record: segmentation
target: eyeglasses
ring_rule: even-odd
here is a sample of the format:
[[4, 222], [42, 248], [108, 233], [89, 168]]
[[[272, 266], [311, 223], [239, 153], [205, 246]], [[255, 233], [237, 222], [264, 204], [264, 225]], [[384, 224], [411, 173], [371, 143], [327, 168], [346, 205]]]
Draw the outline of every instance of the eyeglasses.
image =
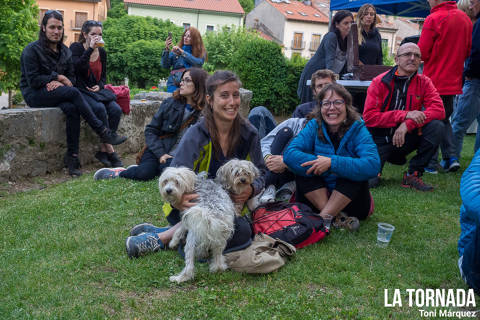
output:
[[50, 15], [48, 14], [56, 13], [62, 16], [63, 17], [62, 13], [60, 11], [56, 10], [47, 10], [45, 13], [45, 15]]
[[322, 101], [321, 107], [325, 109], [329, 109], [332, 105], [337, 109], [338, 109], [345, 104], [345, 101], [340, 99], [339, 99], [332, 101], [326, 100]]
[[421, 54], [420, 53], [412, 52], [405, 52], [407, 53], [398, 54], [397, 57], [405, 57], [409, 58], [413, 55], [415, 59], [419, 59], [421, 58]]
[[193, 82], [194, 81], [190, 78], [182, 78], [182, 81], [181, 79], [180, 83], [184, 82], [182, 83], [188, 84]]
[[88, 20], [84, 23], [88, 26], [98, 26], [102, 27], [102, 22], [97, 21], [93, 20]]

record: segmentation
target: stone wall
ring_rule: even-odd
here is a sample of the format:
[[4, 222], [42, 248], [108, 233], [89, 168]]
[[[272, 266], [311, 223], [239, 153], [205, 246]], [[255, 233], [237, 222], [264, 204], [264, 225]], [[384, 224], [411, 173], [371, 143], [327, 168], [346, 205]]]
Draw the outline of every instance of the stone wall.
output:
[[[0, 110], [0, 182], [13, 181], [21, 177], [39, 176], [61, 170], [63, 166], [63, 157], [66, 151], [65, 117], [61, 110], [56, 108], [32, 108], [28, 108]], [[116, 151], [122, 155], [136, 153], [144, 146], [144, 129], [151, 119], [163, 100], [171, 95], [166, 93], [140, 93], [131, 102], [131, 113], [127, 116], [123, 116], [118, 130], [119, 134], [128, 136], [127, 142], [115, 147]], [[80, 141], [80, 158], [82, 165], [97, 161], [94, 157], [94, 153], [98, 150], [99, 138], [82, 119]], [[248, 113], [252, 92], [241, 89], [242, 104], [240, 113], [245, 117]]]

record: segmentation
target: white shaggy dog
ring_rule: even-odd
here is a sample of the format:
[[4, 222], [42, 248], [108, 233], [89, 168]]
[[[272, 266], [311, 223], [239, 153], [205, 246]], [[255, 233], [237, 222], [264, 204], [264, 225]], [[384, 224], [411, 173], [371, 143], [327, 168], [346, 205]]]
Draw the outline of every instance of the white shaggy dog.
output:
[[207, 178], [206, 173], [197, 175], [191, 170], [187, 168], [178, 168], [168, 167], [159, 178], [159, 187], [162, 198], [174, 205], [179, 204], [184, 193], [196, 192], [199, 196], [197, 204], [181, 213], [182, 221], [169, 244], [170, 249], [175, 247], [186, 237], [185, 250], [185, 267], [178, 275], [170, 277], [170, 281], [180, 283], [194, 278], [194, 263], [196, 259], [203, 259], [211, 257], [209, 266], [210, 272], [223, 271], [227, 269], [223, 253], [228, 240], [233, 233], [235, 209], [233, 203], [228, 194], [222, 187], [213, 180]]
[[[245, 160], [232, 159], [219, 168], [216, 174], [216, 181], [223, 186], [223, 188], [232, 194], [240, 194], [249, 186], [253, 183], [253, 182], [260, 174], [258, 169], [251, 161]], [[250, 210], [255, 209], [260, 204], [259, 199], [262, 193], [247, 201], [247, 205]], [[241, 215], [244, 204], [235, 203], [236, 215]]]

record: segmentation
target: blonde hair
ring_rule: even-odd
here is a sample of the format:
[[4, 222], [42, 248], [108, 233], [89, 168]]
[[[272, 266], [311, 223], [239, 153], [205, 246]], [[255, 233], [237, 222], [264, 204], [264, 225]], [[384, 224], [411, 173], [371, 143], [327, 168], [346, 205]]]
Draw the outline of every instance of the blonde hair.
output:
[[366, 14], [371, 7], [374, 11], [375, 15], [372, 23], [370, 26], [371, 31], [376, 25], [377, 20], [375, 7], [371, 4], [366, 4], [362, 5], [358, 11], [358, 13], [356, 16], [357, 25], [358, 33], [358, 41], [360, 46], [365, 40], [362, 32], [364, 28], [362, 23], [362, 19]]
[[457, 3], [457, 8], [462, 11], [466, 13], [468, 17], [473, 21], [471, 22], [475, 21], [475, 16], [473, 10], [470, 9], [470, 0], [459, 0]]

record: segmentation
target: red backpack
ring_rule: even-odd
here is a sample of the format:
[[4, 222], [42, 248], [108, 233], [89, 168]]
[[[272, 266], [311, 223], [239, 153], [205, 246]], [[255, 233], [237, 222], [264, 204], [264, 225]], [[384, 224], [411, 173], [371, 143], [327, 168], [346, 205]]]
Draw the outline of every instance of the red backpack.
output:
[[124, 114], [129, 115], [130, 111], [130, 91], [128, 86], [122, 85], [118, 86], [114, 86], [110, 84], [108, 84], [103, 87], [113, 92], [116, 96], [117, 97], [116, 102], [118, 103], [122, 110]]
[[306, 246], [317, 242], [323, 239], [330, 232], [324, 226], [323, 218], [313, 212], [308, 205], [297, 203], [273, 202], [258, 207], [251, 213], [252, 219], [253, 230], [255, 234], [262, 233], [267, 234], [272, 237], [285, 241], [293, 245], [297, 248], [302, 248]]

